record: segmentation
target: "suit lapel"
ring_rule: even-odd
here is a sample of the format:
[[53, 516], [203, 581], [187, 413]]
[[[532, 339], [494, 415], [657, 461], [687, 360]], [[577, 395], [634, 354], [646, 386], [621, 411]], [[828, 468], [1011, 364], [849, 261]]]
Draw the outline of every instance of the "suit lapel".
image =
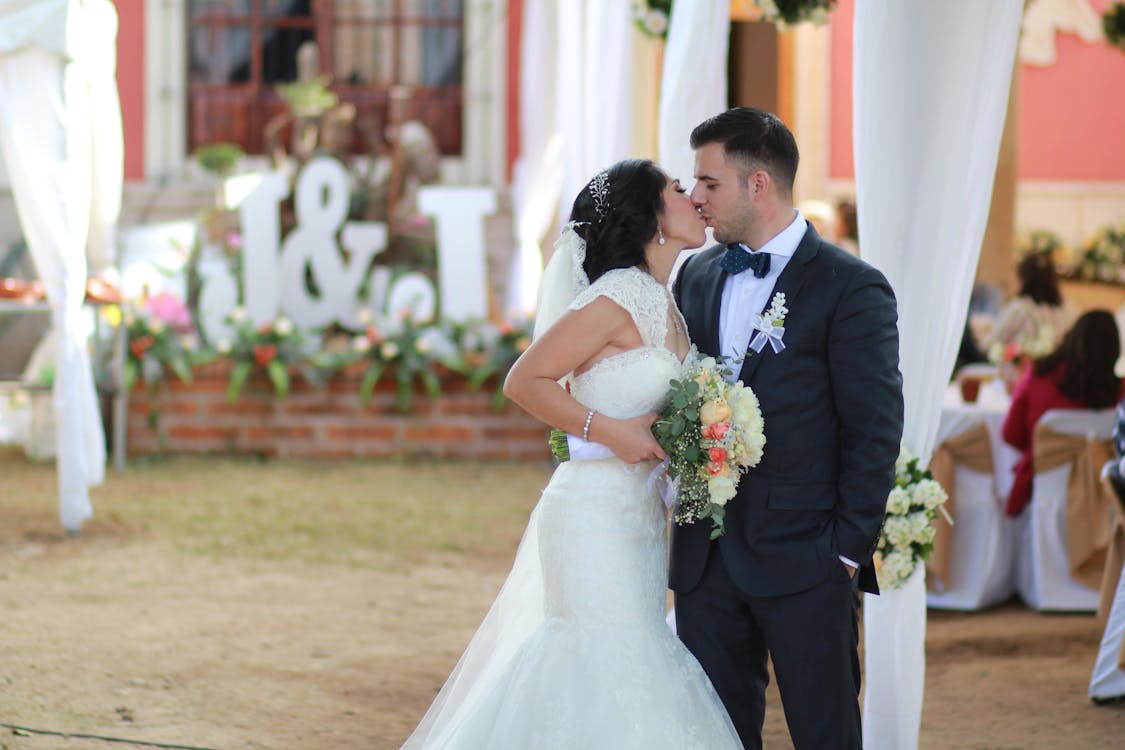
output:
[[[782, 292], [785, 296], [786, 304], [791, 317], [797, 309], [794, 305], [808, 275], [808, 265], [817, 255], [821, 241], [819, 236], [810, 225], [792, 257], [779, 277], [761, 312], [768, 310], [775, 295]], [[742, 382], [748, 384], [762, 361], [768, 356], [778, 356], [768, 344], [758, 353], [748, 349], [739, 377]]]

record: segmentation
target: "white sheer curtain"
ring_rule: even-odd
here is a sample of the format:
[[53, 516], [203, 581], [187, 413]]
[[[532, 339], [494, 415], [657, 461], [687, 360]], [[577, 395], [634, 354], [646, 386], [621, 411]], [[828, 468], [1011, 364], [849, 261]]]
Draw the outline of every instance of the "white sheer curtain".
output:
[[[1021, 20], [1024, 0], [898, 0], [857, 3], [855, 22], [854, 109], [855, 155], [861, 256], [885, 272], [897, 295], [906, 416], [904, 443], [926, 463], [933, 451], [943, 395], [961, 338], [986, 222]], [[868, 643], [863, 744], [871, 749], [916, 747], [922, 706], [924, 617], [905, 620], [920, 623], [895, 634], [896, 642]], [[924, 606], [924, 597], [910, 597], [903, 606]], [[872, 608], [865, 608], [865, 623], [872, 623]]]
[[662, 167], [689, 189], [693, 183], [694, 159], [689, 140], [691, 130], [705, 119], [727, 109], [728, 49], [730, 22], [728, 4], [715, 2], [678, 2], [673, 5], [664, 56], [659, 107], [658, 158]]
[[[86, 325], [82, 313], [87, 271], [86, 246], [91, 219], [91, 193], [96, 180], [101, 190], [114, 181], [101, 181], [92, 172], [93, 129], [107, 120], [95, 114], [90, 94], [104, 90], [113, 67], [97, 55], [109, 54], [115, 39], [101, 34], [70, 34], [66, 38], [70, 44], [85, 39], [85, 45], [62, 50], [43, 40], [44, 26], [27, 22], [25, 39], [5, 38], [6, 47], [0, 50], [0, 154], [8, 173], [22, 229], [52, 309], [53, 326], [58, 335], [54, 396], [60, 519], [66, 529], [76, 532], [92, 513], [88, 489], [104, 481], [105, 444], [86, 341]], [[57, 14], [43, 22], [83, 30], [116, 28], [116, 12], [106, 0], [50, 4]], [[27, 2], [0, 2], [0, 25], [8, 30], [6, 12], [27, 20]]]
[[557, 107], [562, 145], [562, 167], [563, 175], [559, 205], [559, 217], [564, 222], [580, 189], [599, 171], [632, 154], [632, 13], [630, 0], [567, 0], [558, 3], [558, 64]]
[[88, 31], [80, 38], [85, 46], [82, 56], [89, 86], [90, 119], [87, 125], [91, 131], [91, 197], [90, 220], [87, 254], [91, 275], [117, 276], [117, 222], [121, 214], [124, 152], [122, 117], [116, 78], [116, 41], [118, 30], [118, 19], [114, 5], [108, 0], [84, 0], [83, 27]]
[[519, 128], [521, 153], [514, 167], [512, 199], [519, 249], [510, 274], [507, 308], [510, 315], [525, 316], [535, 311], [536, 295], [543, 269], [543, 258], [540, 242], [550, 229], [560, 200], [562, 174], [561, 167], [561, 140], [558, 127], [557, 104], [554, 93], [559, 70], [557, 56], [558, 0], [539, 0], [524, 5], [521, 31]]

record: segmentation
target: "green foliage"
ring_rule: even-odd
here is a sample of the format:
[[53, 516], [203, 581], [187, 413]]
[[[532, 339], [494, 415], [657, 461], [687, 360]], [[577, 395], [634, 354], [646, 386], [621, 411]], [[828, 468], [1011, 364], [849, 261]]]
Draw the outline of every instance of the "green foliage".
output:
[[1103, 29], [1108, 42], [1125, 52], [1125, 2], [1116, 2], [1106, 10], [1102, 17]]
[[216, 142], [201, 146], [196, 150], [194, 155], [202, 167], [220, 177], [230, 174], [245, 155], [243, 149], [237, 144], [226, 142]]

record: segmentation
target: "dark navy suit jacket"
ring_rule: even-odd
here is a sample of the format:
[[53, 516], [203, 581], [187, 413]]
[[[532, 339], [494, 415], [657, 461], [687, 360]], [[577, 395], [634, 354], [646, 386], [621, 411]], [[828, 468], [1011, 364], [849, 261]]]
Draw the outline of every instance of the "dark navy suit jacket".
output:
[[[823, 239], [810, 227], [770, 293], [784, 292], [788, 311], [784, 325], [784, 350], [776, 354], [768, 344], [760, 353], [748, 352], [739, 378], [756, 392], [762, 410], [766, 440], [762, 461], [739, 481], [737, 496], [726, 505], [726, 532], [718, 541], [728, 572], [739, 589], [752, 596], [777, 596], [816, 586], [840, 564], [839, 554], [860, 564], [859, 588], [874, 593], [878, 591], [871, 562], [894, 477], [903, 428], [902, 378], [899, 369], [896, 301], [886, 278], [876, 269]], [[719, 355], [719, 318], [725, 273], [718, 265], [726, 246], [717, 245], [687, 259], [673, 288], [693, 341], [704, 354]], [[690, 591], [698, 584], [708, 555], [710, 523], [674, 526], [670, 566], [670, 587], [677, 592]]]

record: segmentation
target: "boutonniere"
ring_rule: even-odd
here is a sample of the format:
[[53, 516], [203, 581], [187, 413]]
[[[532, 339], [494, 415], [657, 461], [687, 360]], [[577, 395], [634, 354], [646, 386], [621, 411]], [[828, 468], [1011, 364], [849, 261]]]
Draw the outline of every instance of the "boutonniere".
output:
[[775, 353], [780, 353], [785, 347], [783, 337], [785, 332], [784, 323], [788, 310], [785, 306], [786, 299], [784, 293], [778, 291], [773, 297], [769, 308], [765, 314], [756, 314], [753, 323], [753, 327], [756, 332], [748, 347], [759, 354], [768, 342]]

